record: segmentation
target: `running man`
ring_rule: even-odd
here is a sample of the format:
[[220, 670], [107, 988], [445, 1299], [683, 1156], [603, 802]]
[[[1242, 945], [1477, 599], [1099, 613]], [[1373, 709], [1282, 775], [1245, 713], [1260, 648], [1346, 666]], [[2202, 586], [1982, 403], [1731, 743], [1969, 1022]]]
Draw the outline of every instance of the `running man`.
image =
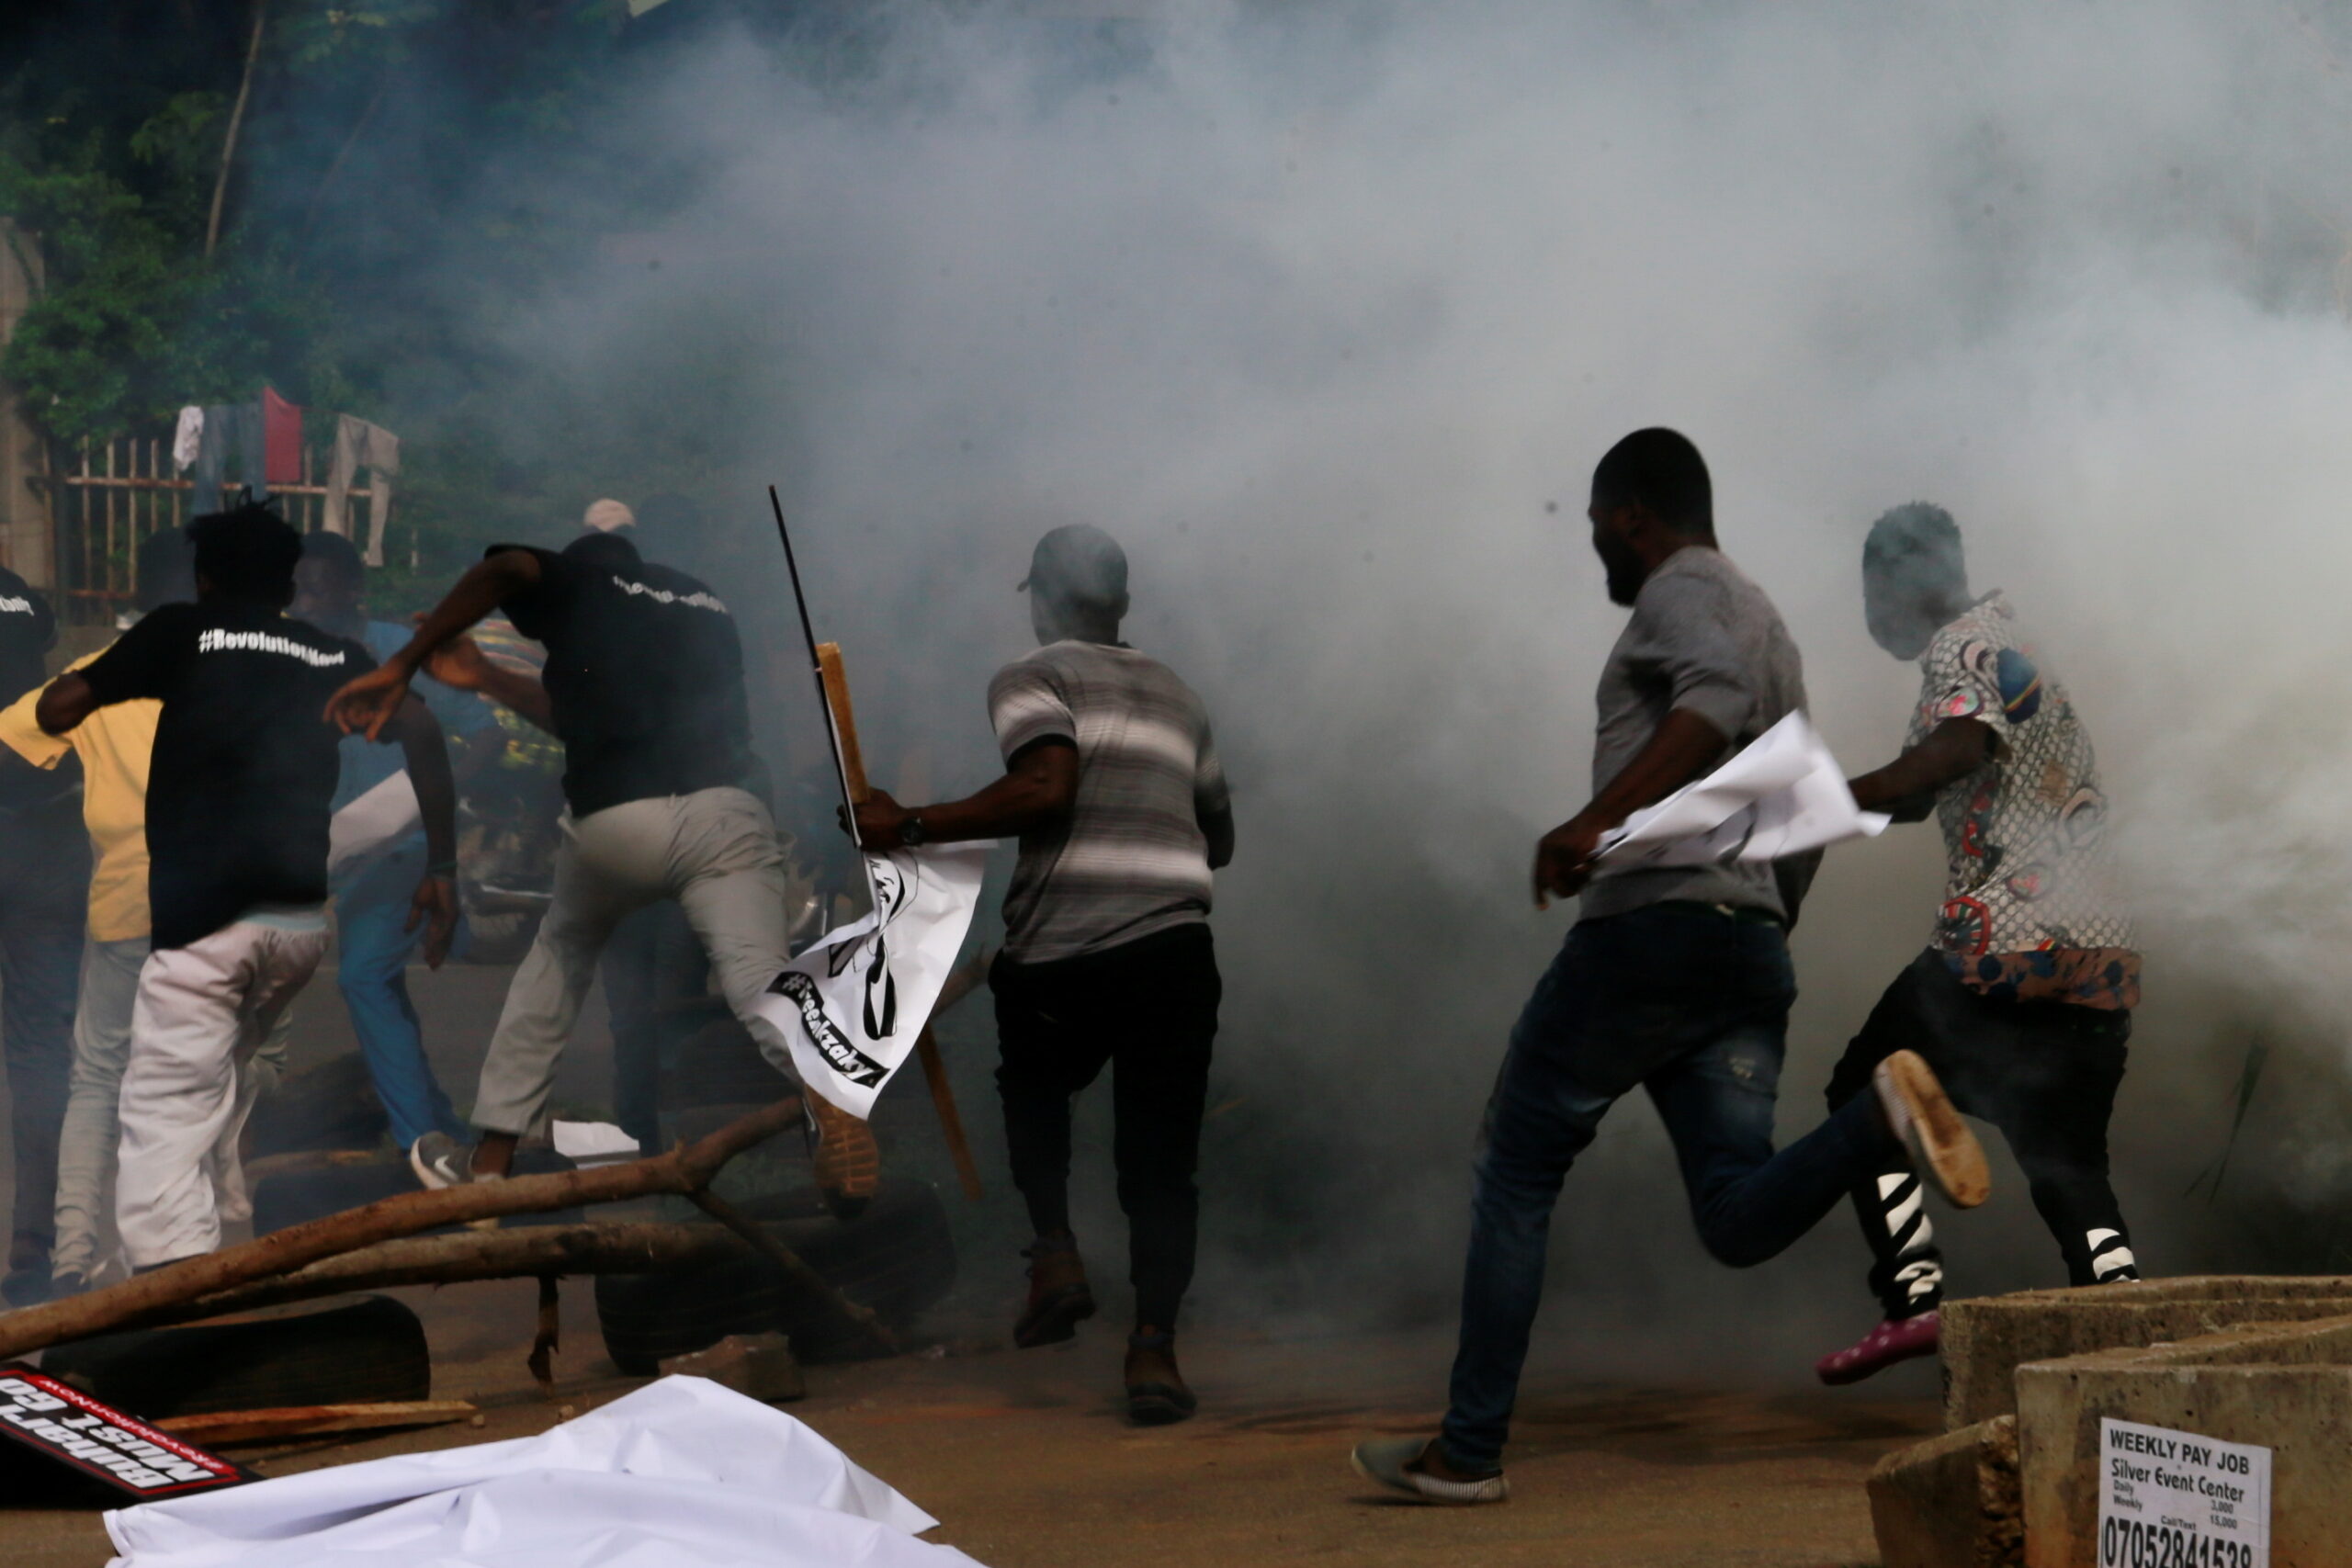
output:
[[[329, 712], [347, 729], [376, 733], [421, 672], [513, 708], [564, 742], [567, 815], [551, 906], [512, 985], [483, 1067], [470, 1119], [481, 1136], [469, 1151], [444, 1134], [428, 1133], [411, 1149], [412, 1167], [428, 1188], [507, 1176], [520, 1138], [542, 1121], [559, 1062], [612, 931], [630, 912], [666, 897], [682, 904], [730, 1006], [770, 1061], [790, 1076], [788, 1044], [754, 1005], [789, 961], [786, 852], [765, 803], [746, 785], [757, 780], [734, 617], [704, 582], [643, 558], [624, 533], [587, 533], [560, 551], [495, 545], [466, 573], [400, 650], [334, 694]], [[816, 1134], [816, 1179], [839, 1210], [859, 1207], [878, 1187], [878, 1158], [866, 1123], [811, 1093], [802, 1097]], [[489, 660], [463, 634], [502, 608], [520, 632], [547, 645], [548, 664], [537, 681]]]
[[[2090, 739], [2066, 691], [2050, 675], [2000, 592], [1970, 593], [1960, 529], [1942, 508], [1912, 502], [1877, 519], [1862, 552], [1866, 621], [1872, 638], [1897, 660], [1919, 661], [1923, 682], [1901, 756], [1851, 784], [1858, 803], [1912, 822], [1936, 813], [1947, 845], [1948, 882], [1932, 941], [1883, 995], [1833, 1074], [1827, 1096], [1833, 1109], [1855, 1097], [1887, 1054], [1907, 1047], [1932, 1064], [1961, 1110], [1993, 1122], [2009, 1142], [2076, 1287], [2139, 1278], [2125, 1223], [2109, 1179], [2108, 1126], [2124, 1067], [2141, 969], [2130, 926], [2102, 887], [2107, 807]], [[1938, 1348], [1944, 1268], [1913, 1176], [1891, 1163], [1854, 1188], [1854, 1204], [1874, 1258], [1870, 1279], [1885, 1315], [1860, 1343], [1823, 1358], [1815, 1369], [1825, 1382], [1848, 1383]]]
[[1543, 1286], [1548, 1224], [1566, 1175], [1614, 1101], [1638, 1086], [1647, 1091], [1672, 1139], [1702, 1244], [1723, 1263], [1747, 1268], [1779, 1255], [1871, 1173], [1911, 1158], [1959, 1205], [1981, 1203], [1988, 1188], [1982, 1151], [1919, 1057], [1899, 1051], [1876, 1067], [1871, 1087], [1797, 1143], [1773, 1152], [1773, 1115], [1794, 983], [1784, 934], [1794, 911], [1771, 864], [1613, 867], [1595, 864], [1600, 839], [1631, 814], [1702, 775], [1805, 702], [1799, 656], [1770, 599], [1716, 547], [1709, 473], [1696, 447], [1678, 432], [1653, 428], [1626, 436], [1595, 468], [1589, 513], [1611, 600], [1634, 611], [1600, 676], [1591, 804], [1538, 841], [1533, 868], [1535, 903], [1581, 894], [1580, 917], [1515, 1025], [1487, 1110], [1475, 1174], [1472, 1230], [1449, 1409], [1437, 1437], [1366, 1441], [1353, 1454], [1360, 1473], [1419, 1502], [1470, 1504], [1504, 1500], [1503, 1448]]
[[1021, 852], [1004, 903], [1006, 943], [990, 974], [1002, 1053], [998, 1075], [1013, 1177], [1034, 1224], [1028, 1301], [1013, 1330], [1022, 1348], [1068, 1340], [1096, 1307], [1069, 1221], [1071, 1100], [1112, 1066], [1117, 1195], [1129, 1222], [1136, 1320], [1124, 1371], [1128, 1416], [1139, 1425], [1181, 1421], [1197, 1409], [1175, 1361], [1174, 1328], [1193, 1269], [1199, 1208], [1194, 1171], [1221, 988], [1208, 922], [1214, 870], [1230, 863], [1235, 840], [1228, 795], [1203, 701], [1165, 665], [1119, 640], [1128, 604], [1126, 557], [1102, 530], [1080, 524], [1051, 530], [1035, 546], [1026, 589], [1038, 649], [1001, 668], [989, 683], [989, 708], [1007, 773], [967, 799], [906, 809], [879, 790], [857, 812], [858, 840], [870, 849], [1018, 836]]
[[[223, 1192], [234, 1197], [233, 1142], [253, 1100], [247, 1061], [314, 970], [327, 945], [328, 842], [340, 737], [320, 716], [332, 692], [374, 660], [363, 647], [288, 618], [301, 537], [266, 506], [252, 502], [191, 523], [197, 603], [165, 604], [149, 613], [94, 661], [51, 682], [35, 707], [41, 729], [65, 736], [100, 708], [147, 698], [161, 701], [145, 801], [153, 949], [140, 970], [121, 1091], [118, 1224], [129, 1265], [140, 1270], [209, 1252], [220, 1246]], [[384, 719], [408, 756], [436, 868], [454, 862], [454, 791], [440, 731], [420, 703], [402, 703]], [[447, 950], [457, 909], [451, 877], [435, 868], [416, 884], [411, 918], [427, 925], [426, 959], [436, 967]]]

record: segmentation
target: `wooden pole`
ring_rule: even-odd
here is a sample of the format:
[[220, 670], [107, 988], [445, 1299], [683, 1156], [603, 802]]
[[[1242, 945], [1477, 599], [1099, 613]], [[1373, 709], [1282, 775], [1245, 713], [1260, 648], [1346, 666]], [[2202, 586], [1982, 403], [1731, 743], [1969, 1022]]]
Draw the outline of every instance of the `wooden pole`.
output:
[[[368, 1246], [465, 1222], [661, 1194], [694, 1197], [736, 1155], [804, 1122], [797, 1096], [740, 1119], [699, 1140], [651, 1157], [598, 1168], [401, 1194], [282, 1230], [253, 1241], [179, 1261], [86, 1293], [0, 1315], [0, 1361], [51, 1344], [108, 1332], [147, 1314], [289, 1272], [311, 1263]], [[845, 1319], [862, 1324], [862, 1310], [825, 1287]]]
[[842, 652], [838, 644], [828, 642], [818, 645], [819, 668], [829, 712], [840, 746], [842, 771], [853, 806], [865, 803], [872, 795], [862, 757]]
[[[838, 743], [844, 781], [853, 805], [865, 802], [872, 795], [862, 756], [842, 657], [838, 643], [818, 643], [816, 649], [820, 682]], [[917, 1036], [916, 1051], [961, 1188], [969, 1200], [977, 1201], [983, 1196], [979, 1177], [933, 1032], [927, 1021]]]
[[226, 129], [220, 166], [210, 204], [204, 254], [209, 258], [217, 245], [230, 175], [264, 31], [266, 8], [266, 0], [254, 0], [252, 33], [239, 88]]

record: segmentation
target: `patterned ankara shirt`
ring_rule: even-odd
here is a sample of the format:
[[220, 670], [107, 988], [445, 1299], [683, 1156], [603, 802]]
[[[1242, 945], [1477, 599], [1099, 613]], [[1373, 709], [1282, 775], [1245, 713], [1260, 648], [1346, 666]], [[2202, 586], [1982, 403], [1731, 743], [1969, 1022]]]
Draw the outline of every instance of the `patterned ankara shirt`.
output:
[[1987, 995], [2020, 1000], [2052, 1000], [2107, 1009], [2129, 1009], [2138, 1001], [2139, 965], [2129, 921], [2110, 904], [2103, 875], [2108, 802], [2100, 787], [2092, 743], [2065, 691], [2043, 669], [1997, 591], [1939, 631], [1924, 656], [1922, 694], [1905, 743], [1907, 750], [1946, 719], [1972, 718], [1990, 728], [1999, 744], [1992, 761], [1939, 791], [1936, 807], [1946, 842], [1949, 875], [1934, 942], [1962, 983]]
[[1184, 923], [1206, 919], [1213, 881], [1201, 818], [1227, 809], [1227, 790], [1204, 704], [1168, 667], [1129, 647], [1066, 640], [1047, 645], [1001, 669], [988, 692], [990, 718], [1006, 762], [1037, 740], [1058, 737], [1075, 743], [1080, 772], [1073, 814], [1059, 827], [1023, 835], [1014, 875], [1005, 897], [1006, 957], [1017, 963], [1046, 963], [1112, 948]]

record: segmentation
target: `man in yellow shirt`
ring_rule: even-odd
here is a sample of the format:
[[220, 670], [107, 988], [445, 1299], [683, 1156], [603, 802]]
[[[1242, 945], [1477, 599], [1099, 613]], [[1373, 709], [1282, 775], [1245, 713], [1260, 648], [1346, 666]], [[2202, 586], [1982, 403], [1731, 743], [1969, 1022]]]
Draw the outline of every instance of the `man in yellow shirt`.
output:
[[[59, 1294], [84, 1289], [114, 1255], [111, 1193], [119, 1141], [117, 1110], [139, 974], [151, 947], [145, 806], [151, 753], [162, 704], [149, 699], [101, 708], [66, 736], [49, 736], [34, 719], [38, 686], [0, 712], [0, 742], [39, 767], [54, 768], [69, 755], [78, 755], [84, 773], [84, 818], [95, 857], [88, 898], [88, 930], [80, 975], [70, 1085], [59, 1145], [51, 1276]], [[137, 613], [195, 596], [187, 536], [174, 529], [148, 539], [138, 557]], [[68, 668], [79, 669], [98, 656], [93, 652]]]

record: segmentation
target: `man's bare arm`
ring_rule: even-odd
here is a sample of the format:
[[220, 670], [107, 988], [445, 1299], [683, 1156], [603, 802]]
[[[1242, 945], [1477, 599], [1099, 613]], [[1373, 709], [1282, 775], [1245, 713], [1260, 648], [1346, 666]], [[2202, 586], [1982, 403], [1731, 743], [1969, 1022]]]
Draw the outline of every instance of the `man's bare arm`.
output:
[[1229, 864], [1233, 858], [1236, 845], [1234, 819], [1229, 806], [1212, 813], [1198, 816], [1198, 820], [1207, 842], [1207, 861], [1212, 871], [1221, 869]]
[[1538, 841], [1532, 874], [1535, 904], [1547, 908], [1551, 897], [1574, 897], [1589, 879], [1600, 838], [1635, 811], [1659, 801], [1702, 774], [1729, 744], [1729, 739], [1710, 721], [1690, 709], [1677, 708], [1670, 711], [1645, 746], [1578, 814]]
[[1973, 716], [1944, 719], [1919, 742], [1887, 765], [1849, 782], [1855, 802], [1865, 810], [1889, 810], [1901, 821], [1923, 819], [1932, 808], [1935, 795], [1945, 786], [1973, 773], [1999, 753], [2000, 741], [1989, 727]]
[[35, 706], [35, 720], [48, 735], [62, 735], [79, 726], [98, 705], [95, 691], [80, 673], [68, 671], [51, 682], [42, 692]]
[[372, 671], [345, 684], [330, 700], [324, 716], [348, 733], [364, 730], [371, 740], [379, 739], [399, 708], [411, 681], [431, 653], [460, 636], [514, 595], [537, 583], [542, 570], [538, 558], [528, 550], [508, 548], [474, 564], [424, 619], [408, 643]]
[[437, 969], [450, 949], [458, 911], [454, 885], [456, 863], [456, 790], [444, 734], [438, 722], [422, 702], [411, 694], [402, 703], [391, 724], [416, 793], [427, 842], [428, 867], [413, 897], [406, 929], [413, 931], [421, 921], [427, 926], [425, 954], [428, 966]]
[[876, 790], [856, 812], [859, 842], [871, 851], [885, 852], [902, 846], [900, 832], [908, 817], [921, 815], [925, 842], [949, 842], [1014, 836], [1067, 820], [1074, 809], [1079, 774], [1078, 748], [1066, 739], [1055, 737], [1031, 743], [1015, 755], [1003, 776], [982, 790], [961, 800], [908, 809], [900, 807], [885, 792]]
[[474, 693], [510, 708], [541, 729], [554, 734], [551, 703], [541, 681], [511, 669], [489, 658], [470, 637], [458, 636], [438, 648], [426, 660], [423, 671], [454, 689]]

